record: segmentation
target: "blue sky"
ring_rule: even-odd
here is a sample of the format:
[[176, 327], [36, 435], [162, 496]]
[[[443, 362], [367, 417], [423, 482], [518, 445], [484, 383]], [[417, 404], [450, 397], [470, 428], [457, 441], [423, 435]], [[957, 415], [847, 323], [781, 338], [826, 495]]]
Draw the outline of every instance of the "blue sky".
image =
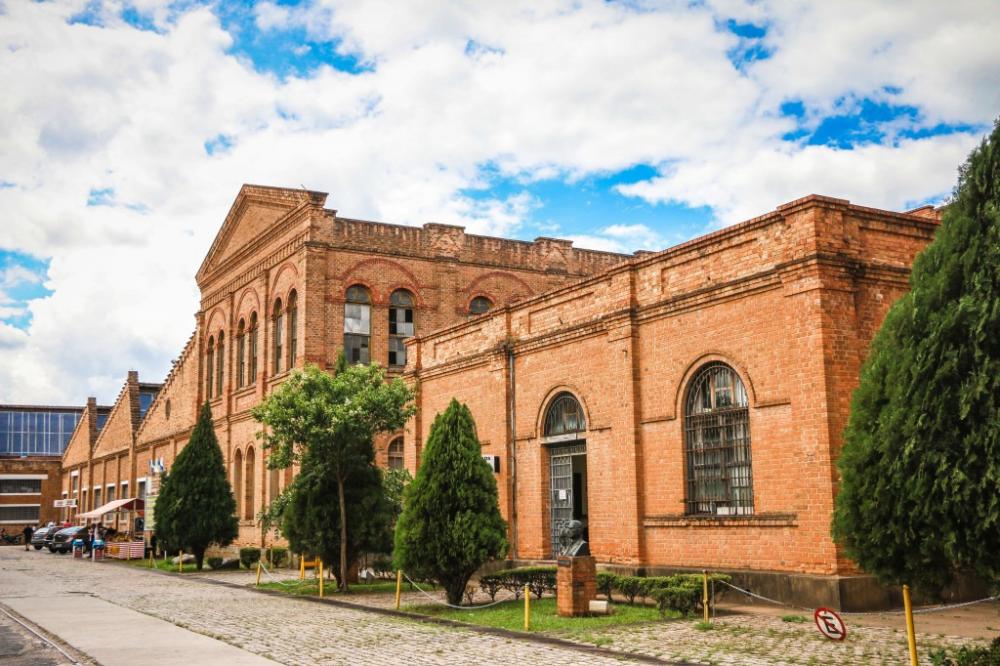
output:
[[417, 225], [430, 221], [464, 225], [469, 232], [527, 239], [544, 236], [571, 238], [577, 246], [626, 252], [663, 248], [763, 213], [814, 191], [896, 211], [945, 200], [953, 186], [957, 167], [1000, 111], [1000, 13], [984, 13], [976, 1], [895, 3], [854, 0], [826, 3], [714, 0], [654, 4], [597, 0], [487, 3], [384, 3], [377, 0], [228, 1], [176, 0], [52, 0], [0, 3], [0, 85], [5, 92], [0, 146], [0, 400], [79, 401], [82, 394], [114, 397], [128, 367], [160, 380], [190, 333], [199, 297], [192, 278], [242, 182], [327, 190], [329, 206], [345, 216]]

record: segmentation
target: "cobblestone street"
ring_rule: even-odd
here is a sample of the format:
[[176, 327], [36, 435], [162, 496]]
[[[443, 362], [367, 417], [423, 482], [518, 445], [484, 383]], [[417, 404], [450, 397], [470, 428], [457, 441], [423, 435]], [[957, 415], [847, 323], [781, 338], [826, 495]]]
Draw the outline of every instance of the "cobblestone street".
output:
[[[563, 647], [382, 615], [372, 612], [259, 593], [231, 585], [252, 585], [253, 575], [245, 572], [209, 572], [176, 578], [118, 564], [79, 562], [66, 556], [0, 549], [0, 600], [28, 597], [91, 595], [120, 606], [133, 609], [285, 664], [472, 664], [495, 663], [551, 664], [614, 664], [633, 655], [701, 663], [762, 665], [845, 664], [898, 664], [906, 662], [905, 634], [898, 628], [864, 626], [850, 620], [848, 641], [836, 644], [821, 637], [810, 622], [790, 623], [768, 614], [735, 614], [717, 618], [713, 630], [699, 631], [694, 621], [686, 620], [601, 629], [592, 635], [567, 635], [563, 637], [584, 644], [598, 644], [619, 654], [594, 654]], [[921, 663], [929, 663], [929, 650], [969, 642], [965, 639], [920, 635]], [[392, 594], [349, 596], [349, 602], [383, 606], [391, 604]], [[417, 593], [408, 593], [404, 602], [421, 600]], [[211, 580], [226, 581], [228, 586], [212, 584]]]

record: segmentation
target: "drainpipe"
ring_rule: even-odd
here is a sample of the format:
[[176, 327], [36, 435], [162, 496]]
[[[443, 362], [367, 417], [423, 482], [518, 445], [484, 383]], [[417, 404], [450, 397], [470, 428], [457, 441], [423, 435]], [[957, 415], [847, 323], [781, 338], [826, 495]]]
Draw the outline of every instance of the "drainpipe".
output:
[[518, 551], [517, 506], [517, 453], [515, 417], [516, 401], [515, 366], [514, 350], [512, 341], [508, 341], [506, 346], [510, 386], [508, 411], [509, 417], [510, 449], [511, 453], [510, 460], [511, 496], [511, 551], [512, 559], [517, 559]]

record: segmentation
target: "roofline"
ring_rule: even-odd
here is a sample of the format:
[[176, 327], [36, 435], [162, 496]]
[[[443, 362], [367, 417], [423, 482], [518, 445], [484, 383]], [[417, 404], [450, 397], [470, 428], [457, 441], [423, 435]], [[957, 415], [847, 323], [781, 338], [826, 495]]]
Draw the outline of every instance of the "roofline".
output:
[[8, 409], [15, 410], [53, 411], [77, 411], [82, 413], [86, 406], [69, 406], [47, 405], [4, 404], [0, 404], [0, 410], [4, 410]]

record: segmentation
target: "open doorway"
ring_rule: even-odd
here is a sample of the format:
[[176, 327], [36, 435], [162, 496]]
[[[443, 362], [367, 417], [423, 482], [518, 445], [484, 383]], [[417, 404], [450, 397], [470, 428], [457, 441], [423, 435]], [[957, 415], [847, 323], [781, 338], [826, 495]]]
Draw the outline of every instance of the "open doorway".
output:
[[585, 539], [589, 540], [587, 497], [587, 474], [586, 445], [585, 441], [578, 441], [572, 444], [550, 448], [551, 528], [550, 540], [551, 546], [551, 557], [556, 557], [560, 551], [559, 537], [561, 530], [572, 520], [580, 520], [584, 528], [583, 534]]

